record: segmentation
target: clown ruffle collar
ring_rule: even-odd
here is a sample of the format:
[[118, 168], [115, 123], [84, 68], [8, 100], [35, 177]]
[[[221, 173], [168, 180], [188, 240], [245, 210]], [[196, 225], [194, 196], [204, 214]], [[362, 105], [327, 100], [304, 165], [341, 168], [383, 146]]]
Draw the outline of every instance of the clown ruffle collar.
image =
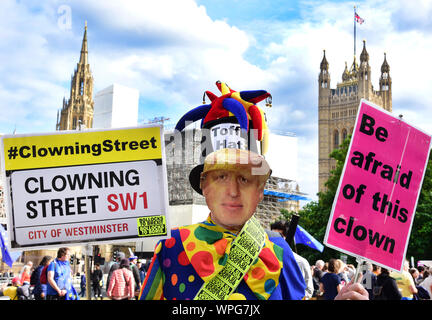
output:
[[[206, 221], [196, 224], [179, 228], [180, 235], [186, 256], [197, 273], [204, 282], [208, 281], [219, 272], [220, 272], [226, 263], [233, 241], [237, 237], [235, 234], [215, 224], [209, 215]], [[279, 284], [279, 278], [283, 263], [282, 261], [283, 249], [271, 242], [266, 235], [265, 243], [258, 257], [253, 263], [244, 277], [245, 282], [258, 299], [268, 299]]]

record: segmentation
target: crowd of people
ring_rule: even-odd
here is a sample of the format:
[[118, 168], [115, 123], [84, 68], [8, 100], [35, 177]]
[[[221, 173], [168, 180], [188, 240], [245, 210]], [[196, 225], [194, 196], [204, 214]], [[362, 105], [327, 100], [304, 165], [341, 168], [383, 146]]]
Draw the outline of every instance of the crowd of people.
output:
[[[10, 284], [3, 284], [0, 288], [0, 296], [8, 296], [10, 300], [25, 300], [29, 299], [40, 300], [72, 300], [77, 299], [77, 294], [74, 290], [71, 279], [72, 275], [68, 261], [69, 253], [69, 248], [59, 248], [56, 260], [49, 256], [44, 256], [37, 267], [33, 269], [33, 264], [30, 260], [21, 270], [17, 276], [9, 273], [3, 275], [12, 279]], [[362, 285], [368, 291], [370, 300], [432, 300], [432, 268], [427, 266], [409, 267], [409, 263], [406, 259], [402, 273], [397, 272], [366, 262], [364, 268], [360, 272]], [[345, 286], [352, 281], [356, 274], [356, 267], [351, 264], [345, 264], [341, 259], [331, 259], [327, 262], [318, 259], [311, 267], [308, 261], [295, 253], [295, 258], [303, 275], [306, 284], [305, 298], [315, 300], [333, 300], [341, 290]], [[124, 300], [137, 299], [147, 271], [146, 265], [139, 261], [136, 256], [126, 257], [124, 253], [120, 252], [116, 262], [112, 264], [107, 275], [106, 286], [106, 297], [115, 300]], [[91, 274], [91, 285], [93, 297], [97, 299], [102, 299], [102, 288], [104, 284], [104, 274], [97, 262]], [[81, 292], [78, 294], [82, 297], [86, 297], [86, 282], [85, 275], [81, 274]]]
[[[2, 277], [11, 280], [0, 285], [0, 296], [5, 296], [12, 300], [77, 300], [86, 296], [86, 281], [85, 274], [77, 274], [80, 278], [80, 292], [77, 293], [73, 284], [73, 276], [69, 261], [70, 257], [70, 252], [69, 248], [60, 248], [57, 253], [57, 257], [44, 256], [37, 267], [33, 269], [33, 262], [29, 261], [21, 270], [17, 277], [11, 272], [5, 272]], [[127, 259], [124, 253], [120, 252], [116, 261], [111, 266], [107, 275], [106, 286], [106, 294], [108, 298], [115, 300], [122, 300], [137, 299], [141, 285], [144, 280], [146, 273], [146, 265], [139, 261], [137, 256], [131, 256]], [[90, 276], [92, 292], [92, 296], [96, 299], [103, 299], [102, 290], [104, 283], [104, 275], [100, 265], [96, 262]]]
[[[368, 292], [370, 300], [432, 300], [432, 269], [426, 266], [422, 266], [409, 268], [409, 263], [406, 259], [402, 272], [391, 271], [385, 268], [366, 262], [364, 270], [360, 270], [361, 276], [361, 282]], [[313, 284], [313, 290], [312, 299], [332, 300], [344, 286], [352, 280], [356, 274], [356, 267], [351, 264], [345, 264], [341, 259], [330, 259], [327, 263], [322, 260], [317, 260], [315, 264], [311, 267], [311, 271]]]

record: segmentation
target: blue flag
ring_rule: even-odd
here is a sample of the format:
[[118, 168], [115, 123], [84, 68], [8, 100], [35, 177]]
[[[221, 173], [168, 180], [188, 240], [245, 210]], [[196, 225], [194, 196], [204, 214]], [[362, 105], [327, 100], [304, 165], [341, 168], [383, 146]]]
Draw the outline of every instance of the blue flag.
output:
[[76, 290], [72, 284], [69, 290], [67, 290], [66, 297], [65, 301], [66, 300], [79, 300], [79, 296], [76, 291]]
[[295, 243], [300, 243], [308, 246], [321, 252], [324, 250], [324, 246], [312, 236], [304, 229], [301, 226], [297, 225], [296, 231], [294, 237]]
[[7, 247], [7, 233], [3, 226], [0, 223], [0, 247], [2, 255], [2, 259], [10, 268], [16, 260], [21, 254], [21, 252], [9, 252], [8, 248]]

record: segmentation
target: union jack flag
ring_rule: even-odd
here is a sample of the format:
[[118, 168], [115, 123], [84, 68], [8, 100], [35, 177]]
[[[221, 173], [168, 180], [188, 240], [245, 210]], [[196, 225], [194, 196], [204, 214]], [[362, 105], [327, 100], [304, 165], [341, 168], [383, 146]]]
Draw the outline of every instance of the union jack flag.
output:
[[365, 20], [362, 18], [356, 13], [355, 14], [355, 21], [360, 24], [364, 23]]

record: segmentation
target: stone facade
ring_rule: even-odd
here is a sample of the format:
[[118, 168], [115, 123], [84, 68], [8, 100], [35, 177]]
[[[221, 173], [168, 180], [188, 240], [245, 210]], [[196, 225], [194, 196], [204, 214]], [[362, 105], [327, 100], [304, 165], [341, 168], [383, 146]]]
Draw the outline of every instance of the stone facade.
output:
[[340, 145], [348, 135], [352, 133], [356, 118], [359, 103], [362, 98], [372, 102], [390, 112], [392, 111], [392, 81], [390, 75], [390, 68], [386, 58], [386, 54], [384, 54], [384, 61], [381, 67], [381, 75], [379, 79], [379, 90], [374, 90], [372, 83], [371, 72], [371, 68], [369, 64], [369, 55], [366, 49], [366, 44], [364, 40], [363, 45], [363, 49], [360, 55], [360, 66], [356, 63], [356, 56], [349, 70], [345, 62], [345, 69], [342, 75], [342, 82], [338, 83], [335, 89], [331, 89], [330, 84], [329, 64], [326, 57], [325, 51], [320, 66], [320, 72], [318, 80], [319, 86], [318, 108], [319, 130], [319, 192], [325, 191], [325, 183], [330, 176], [330, 171], [334, 169], [336, 164], [335, 160], [330, 158], [330, 153]]

